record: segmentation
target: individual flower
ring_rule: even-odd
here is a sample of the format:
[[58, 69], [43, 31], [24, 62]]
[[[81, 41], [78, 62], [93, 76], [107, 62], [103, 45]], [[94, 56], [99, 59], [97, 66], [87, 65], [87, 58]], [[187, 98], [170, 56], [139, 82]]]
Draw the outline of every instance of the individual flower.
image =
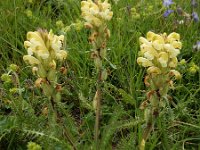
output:
[[1, 75], [1, 80], [6, 83], [11, 83], [12, 79], [12, 76], [8, 74], [5, 73]]
[[163, 6], [168, 7], [174, 3], [172, 0], [163, 0]]
[[199, 17], [197, 13], [195, 12], [193, 12], [192, 15], [192, 17], [195, 22], [199, 22]]
[[34, 142], [28, 142], [27, 147], [28, 150], [42, 150], [42, 147], [38, 144]]
[[25, 13], [27, 16], [27, 17], [31, 18], [33, 15], [32, 11], [28, 9], [25, 11]]
[[168, 17], [172, 12], [173, 14], [174, 10], [168, 9], [164, 12], [163, 17], [167, 18], [165, 17]]
[[193, 61], [191, 64], [190, 62], [190, 67], [188, 68], [188, 72], [192, 74], [195, 74], [199, 69], [199, 68]]
[[106, 0], [103, 2], [101, 2], [101, 0], [96, 1], [98, 2], [93, 2], [92, 0], [88, 0], [86, 1], [82, 1], [81, 4], [82, 17], [86, 20], [86, 25], [91, 26], [99, 27], [100, 26], [107, 21], [111, 20], [112, 16], [113, 16], [113, 12], [111, 10], [111, 6], [108, 2], [108, 0]]
[[64, 22], [63, 24], [62, 20], [58, 20], [57, 22], [56, 20], [56, 26], [59, 28], [63, 28], [64, 26]]

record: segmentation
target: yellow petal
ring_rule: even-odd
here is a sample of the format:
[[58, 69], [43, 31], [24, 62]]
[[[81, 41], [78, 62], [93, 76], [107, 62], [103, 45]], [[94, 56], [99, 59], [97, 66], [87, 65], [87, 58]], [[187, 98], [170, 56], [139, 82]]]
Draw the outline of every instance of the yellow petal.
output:
[[30, 55], [24, 55], [23, 58], [23, 60], [31, 65], [36, 65], [40, 64], [40, 61], [34, 57]]
[[66, 59], [67, 55], [67, 52], [63, 50], [61, 50], [57, 52], [56, 55], [57, 59], [62, 61], [62, 60]]
[[138, 64], [144, 66], [142, 67], [146, 67], [153, 66], [153, 65], [152, 61], [151, 61], [147, 59], [142, 57], [138, 57], [137, 62]]
[[153, 38], [157, 35], [153, 32], [149, 31], [147, 34], [147, 36], [146, 36], [148, 41], [153, 41]]
[[170, 66], [168, 67], [175, 68], [176, 67], [178, 62], [177, 57], [173, 57], [170, 61], [168, 65]]
[[182, 47], [182, 43], [177, 41], [173, 41], [171, 44], [174, 48], [179, 49], [183, 48]]
[[162, 50], [163, 48], [164, 43], [163, 40], [155, 40], [155, 42], [154, 40], [152, 44], [153, 46], [156, 50]]
[[159, 57], [158, 61], [159, 61], [162, 67], [167, 67], [168, 59], [168, 54], [165, 52], [161, 52], [160, 54], [159, 52]]
[[181, 78], [181, 74], [176, 70], [170, 70], [169, 75], [171, 76], [175, 76], [176, 79], [180, 79]]
[[173, 32], [167, 36], [167, 40], [168, 42], [177, 41], [175, 40], [179, 41], [180, 39], [180, 35], [178, 33], [174, 32]]
[[161, 71], [158, 67], [152, 66], [148, 68], [147, 71], [148, 74], [161, 74]]

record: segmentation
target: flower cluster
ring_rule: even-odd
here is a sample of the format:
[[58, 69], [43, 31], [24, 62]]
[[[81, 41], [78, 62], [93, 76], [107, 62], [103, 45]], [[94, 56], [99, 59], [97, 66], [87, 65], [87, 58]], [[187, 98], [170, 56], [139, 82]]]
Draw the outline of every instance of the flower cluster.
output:
[[86, 20], [86, 25], [90, 26], [91, 27], [98, 27], [105, 23], [107, 21], [111, 20], [113, 13], [110, 9], [111, 9], [111, 5], [106, 0], [103, 2], [101, 2], [101, 0], [96, 1], [98, 2], [93, 2], [92, 0], [88, 0], [86, 1], [82, 1], [81, 4], [82, 17]]
[[182, 46], [182, 44], [180, 41], [180, 35], [174, 32], [168, 35], [165, 33], [161, 35], [156, 34], [152, 32], [148, 32], [147, 34], [147, 38], [141, 37], [139, 38], [141, 44], [140, 49], [140, 53], [141, 57], [138, 57], [137, 62], [139, 64], [143, 66], [144, 67], [148, 67], [147, 72], [149, 74], [163, 74], [170, 72], [176, 76], [176, 78], [180, 78], [180, 73], [174, 69], [177, 65], [178, 60], [176, 56], [180, 53], [180, 50]]
[[57, 81], [57, 62], [60, 61], [60, 62], [66, 59], [67, 55], [66, 51], [61, 48], [63, 48], [64, 36], [62, 35], [58, 36], [54, 35], [52, 31], [48, 32], [43, 30], [37, 30], [39, 31], [32, 32], [28, 32], [27, 35], [27, 41], [24, 42], [24, 45], [27, 50], [28, 54], [23, 56], [23, 60], [32, 66], [32, 70], [33, 74], [36, 74], [39, 78], [36, 80], [35, 85], [39, 87], [41, 83], [55, 83], [52, 85], [55, 85]]
[[67, 52], [64, 50], [62, 50], [63, 45], [64, 37], [63, 35], [60, 36], [54, 35], [52, 31], [49, 32], [41, 30], [37, 30], [39, 31], [32, 32], [28, 32], [27, 35], [27, 41], [24, 42], [24, 45], [27, 50], [28, 54], [23, 56], [24, 61], [33, 66], [33, 70], [38, 70], [38, 68], [41, 64], [45, 69], [51, 68], [55, 69], [56, 67], [56, 61], [58, 60], [63, 61], [67, 56]]

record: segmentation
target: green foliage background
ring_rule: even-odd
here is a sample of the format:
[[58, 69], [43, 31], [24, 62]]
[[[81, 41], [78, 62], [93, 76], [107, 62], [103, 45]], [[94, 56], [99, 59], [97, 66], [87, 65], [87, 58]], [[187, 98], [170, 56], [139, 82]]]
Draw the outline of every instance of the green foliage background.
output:
[[[68, 53], [67, 63], [63, 64], [67, 67], [67, 75], [59, 79], [64, 82], [64, 90], [62, 96], [62, 101], [58, 104], [58, 108], [61, 118], [61, 125], [52, 121], [51, 125], [47, 124], [48, 120], [46, 115], [41, 112], [48, 106], [48, 100], [44, 97], [39, 89], [34, 88], [34, 83], [35, 77], [32, 76], [31, 69], [25, 65], [22, 58], [26, 51], [23, 45], [28, 31], [34, 31], [39, 28], [43, 28], [48, 30], [52, 29], [56, 34], [63, 34], [60, 28], [56, 26], [56, 21], [62, 20], [66, 27], [78, 20], [82, 20], [80, 15], [80, 0], [32, 0], [32, 4], [27, 0], [0, 0], [0, 74], [7, 72], [7, 67], [13, 63], [17, 64], [20, 68], [18, 73], [23, 90], [22, 94], [10, 94], [9, 89], [14, 85], [5, 85], [0, 80], [0, 149], [15, 149], [20, 150], [25, 149], [28, 142], [33, 141], [39, 144], [44, 149], [50, 150], [73, 149], [70, 139], [76, 149], [94, 149], [93, 131], [95, 118], [92, 106], [92, 102], [95, 92], [95, 86], [96, 79], [94, 66], [89, 54], [91, 47], [88, 42], [89, 31], [83, 28], [79, 30], [73, 28], [65, 34], [66, 40], [66, 49]], [[189, 73], [188, 68], [192, 62], [200, 67], [200, 51], [194, 51], [192, 47], [200, 37], [200, 24], [194, 22], [178, 25], [174, 23], [175, 19], [183, 19], [178, 16], [172, 15], [168, 18], [164, 19], [162, 15], [164, 11], [161, 1], [156, 0], [152, 1], [138, 0], [121, 0], [116, 4], [111, 1], [114, 15], [112, 21], [108, 23], [109, 28], [111, 31], [111, 37], [108, 43], [108, 56], [109, 60], [112, 64], [106, 63], [110, 73], [103, 90], [103, 99], [101, 125], [101, 146], [99, 149], [105, 150], [110, 149], [125, 150], [129, 150], [137, 149], [142, 135], [142, 131], [144, 127], [143, 112], [139, 107], [142, 101], [145, 100], [145, 87], [143, 81], [145, 70], [137, 65], [136, 61], [139, 48], [139, 44], [138, 40], [140, 36], [144, 36], [150, 30], [156, 33], [167, 33], [176, 32], [180, 34], [183, 47], [179, 56], [179, 60], [184, 59], [188, 62], [185, 66], [179, 66], [179, 71], [183, 74], [183, 78], [175, 83], [175, 89], [171, 91], [170, 95], [172, 96], [174, 104], [163, 111], [147, 144], [147, 149], [200, 149], [200, 73], [199, 69], [195, 74]], [[191, 12], [190, 4], [189, 0], [176, 1], [184, 11]], [[138, 19], [133, 13], [131, 8], [135, 8], [140, 16]], [[32, 16], [27, 16], [27, 10], [32, 10]], [[199, 5], [196, 11], [200, 14]], [[57, 130], [51, 130], [52, 125]], [[69, 134], [65, 135], [67, 129]]]

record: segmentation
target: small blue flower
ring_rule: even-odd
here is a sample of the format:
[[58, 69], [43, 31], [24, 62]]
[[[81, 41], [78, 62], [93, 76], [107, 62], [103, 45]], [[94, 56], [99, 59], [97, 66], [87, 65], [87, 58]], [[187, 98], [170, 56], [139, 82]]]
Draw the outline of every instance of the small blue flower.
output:
[[175, 3], [171, 0], [163, 0], [163, 6], [168, 7], [172, 4]]
[[174, 12], [174, 10], [171, 10], [169, 9], [165, 11], [163, 15], [164, 18], [165, 16], [165, 18], [169, 16], [170, 14]]
[[197, 13], [195, 12], [192, 13], [192, 18], [193, 18], [195, 22], [199, 22], [199, 17]]

